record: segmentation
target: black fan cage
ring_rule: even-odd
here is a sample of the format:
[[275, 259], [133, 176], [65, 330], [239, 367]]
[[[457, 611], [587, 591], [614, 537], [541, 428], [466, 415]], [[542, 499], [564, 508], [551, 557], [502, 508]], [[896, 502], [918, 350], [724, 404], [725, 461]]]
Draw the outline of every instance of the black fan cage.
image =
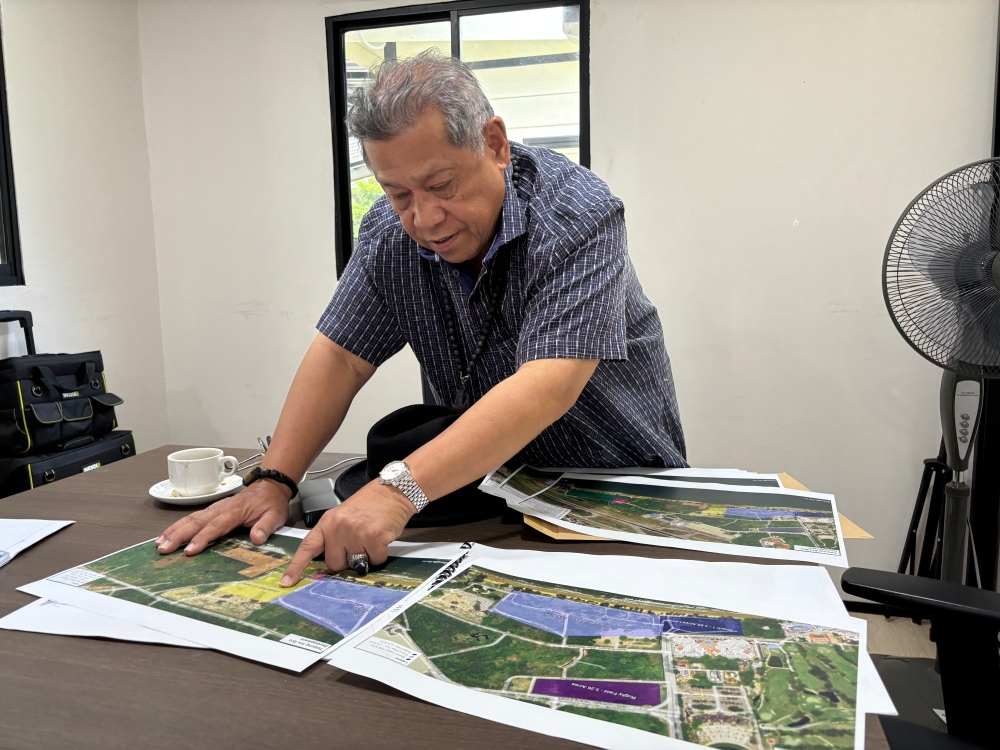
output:
[[921, 355], [940, 366], [973, 377], [1000, 377], [1000, 266], [992, 268], [1000, 247], [1000, 159], [990, 159], [964, 166], [936, 181], [914, 200], [899, 219], [887, 246], [883, 266], [883, 289], [887, 307], [899, 332]]

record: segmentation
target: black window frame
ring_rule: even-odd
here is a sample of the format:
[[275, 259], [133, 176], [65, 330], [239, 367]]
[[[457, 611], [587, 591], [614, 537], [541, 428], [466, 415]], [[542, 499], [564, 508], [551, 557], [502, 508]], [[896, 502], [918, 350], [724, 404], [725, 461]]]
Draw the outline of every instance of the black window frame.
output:
[[22, 261], [16, 205], [8, 110], [8, 103], [5, 66], [2, 45], [0, 41], [0, 242], [6, 262], [0, 263], [0, 286], [24, 286], [25, 282]]
[[347, 103], [347, 76], [344, 37], [346, 32], [370, 28], [374, 25], [382, 27], [446, 21], [451, 24], [451, 54], [458, 57], [460, 45], [459, 26], [461, 17], [519, 10], [578, 5], [580, 10], [579, 26], [580, 116], [579, 156], [580, 164], [589, 169], [591, 161], [590, 134], [590, 15], [589, 0], [455, 0], [431, 4], [397, 7], [326, 17], [328, 70], [332, 119], [335, 253], [337, 278], [341, 276], [353, 250], [353, 242], [349, 142], [345, 120]]

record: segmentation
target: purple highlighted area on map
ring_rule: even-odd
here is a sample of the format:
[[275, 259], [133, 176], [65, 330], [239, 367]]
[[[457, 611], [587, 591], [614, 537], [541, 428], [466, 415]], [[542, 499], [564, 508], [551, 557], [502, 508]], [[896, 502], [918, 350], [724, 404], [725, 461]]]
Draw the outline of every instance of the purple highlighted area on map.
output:
[[731, 517], [747, 518], [757, 520], [765, 520], [805, 518], [820, 518], [829, 517], [830, 513], [815, 511], [808, 511], [781, 509], [769, 509], [734, 507], [725, 507], [724, 516]]
[[560, 599], [543, 595], [515, 592], [508, 595], [492, 608], [491, 612], [557, 635], [602, 637], [623, 636], [638, 638], [656, 638], [662, 634], [743, 635], [742, 623], [738, 619], [701, 616], [663, 616], [628, 611], [591, 604]]
[[669, 634], [731, 635], [736, 636], [744, 635], [741, 621], [734, 618], [723, 618], [696, 616], [662, 616], [662, 632]]
[[516, 592], [509, 594], [492, 608], [492, 612], [557, 635], [576, 636], [623, 636], [649, 638], [658, 637], [661, 632], [660, 618], [654, 615], [627, 611], [591, 604], [526, 593]]
[[557, 635], [628, 636], [635, 638], [657, 638], [660, 634], [660, 618], [655, 615], [648, 615], [641, 612], [632, 612], [546, 596], [516, 592], [506, 596], [489, 611]]
[[724, 512], [724, 516], [748, 518], [758, 520], [787, 519], [793, 519], [795, 516], [795, 512], [790, 510], [774, 510], [736, 507], [727, 507]]
[[345, 636], [388, 609], [406, 596], [407, 592], [380, 587], [352, 583], [334, 578], [317, 581], [271, 602], [279, 605], [303, 617]]
[[657, 705], [662, 702], [659, 683], [645, 682], [627, 682], [561, 679], [543, 679], [539, 678], [534, 681], [531, 693], [543, 695], [637, 706], [646, 706]]

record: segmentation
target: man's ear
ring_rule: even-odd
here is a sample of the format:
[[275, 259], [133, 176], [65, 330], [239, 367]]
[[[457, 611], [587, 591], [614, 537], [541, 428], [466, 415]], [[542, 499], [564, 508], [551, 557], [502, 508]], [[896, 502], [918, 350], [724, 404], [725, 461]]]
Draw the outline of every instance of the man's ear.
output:
[[488, 154], [501, 170], [507, 169], [511, 161], [510, 146], [503, 120], [497, 115], [488, 120], [484, 133], [485, 146]]

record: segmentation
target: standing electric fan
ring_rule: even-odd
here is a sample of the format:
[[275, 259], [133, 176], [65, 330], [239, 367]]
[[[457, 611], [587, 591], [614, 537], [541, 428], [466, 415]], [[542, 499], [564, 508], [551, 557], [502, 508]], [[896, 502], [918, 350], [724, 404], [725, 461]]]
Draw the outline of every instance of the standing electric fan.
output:
[[[922, 574], [960, 583], [965, 580], [967, 548], [970, 544], [977, 577], [979, 567], [969, 520], [970, 488], [964, 479], [983, 412], [984, 378], [1000, 378], [1000, 262], [994, 263], [1000, 249], [1000, 159], [989, 159], [959, 168], [934, 182], [911, 203], [898, 222], [887, 245], [883, 266], [883, 290], [887, 307], [899, 332], [918, 353], [944, 369], [939, 396], [943, 438], [941, 455], [925, 462], [925, 469], [899, 572], [905, 572], [907, 561], [913, 573], [917, 531], [932, 473], [936, 475], [937, 509], [933, 492], [925, 529], [924, 552], [936, 561], [921, 560]], [[1000, 457], [977, 456], [976, 460], [1000, 460]]]

